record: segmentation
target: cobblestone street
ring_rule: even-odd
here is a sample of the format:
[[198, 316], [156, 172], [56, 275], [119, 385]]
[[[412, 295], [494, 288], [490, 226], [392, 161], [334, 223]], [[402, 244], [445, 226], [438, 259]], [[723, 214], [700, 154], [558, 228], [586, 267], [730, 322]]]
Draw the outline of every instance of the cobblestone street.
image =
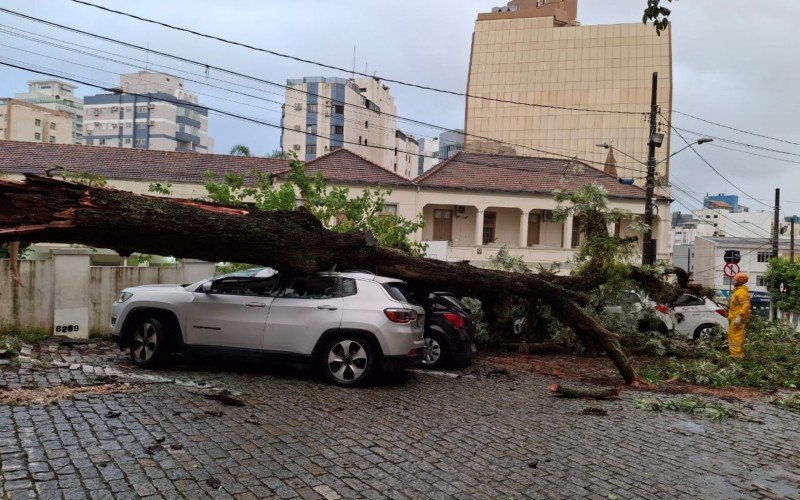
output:
[[[574, 497], [617, 498], [757, 498], [800, 497], [800, 416], [759, 400], [725, 403], [741, 411], [740, 416], [718, 422], [674, 412], [649, 412], [635, 409], [635, 400], [649, 394], [625, 390], [617, 401], [556, 399], [546, 391], [553, 379], [537, 375], [467, 370], [460, 376], [414, 372], [361, 389], [338, 389], [296, 369], [266, 370], [234, 362], [223, 370], [205, 371], [200, 363], [159, 372], [136, 371], [110, 344], [61, 346], [52, 341], [38, 347], [19, 365], [0, 366], [0, 395], [18, 390], [81, 389], [70, 397], [35, 405], [0, 404], [0, 497], [85, 498], [185, 497], [288, 498], [527, 498]], [[227, 388], [244, 406], [225, 405], [209, 396]], [[604, 409], [608, 416], [581, 415], [587, 407]], [[92, 388], [110, 388], [112, 393], [93, 393]]]

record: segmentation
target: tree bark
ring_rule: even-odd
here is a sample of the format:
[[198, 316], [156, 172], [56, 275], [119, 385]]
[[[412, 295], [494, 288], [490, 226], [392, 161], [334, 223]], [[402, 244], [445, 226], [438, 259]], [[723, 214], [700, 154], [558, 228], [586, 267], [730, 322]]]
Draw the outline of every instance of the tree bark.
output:
[[588, 299], [577, 281], [575, 290], [569, 290], [570, 278], [547, 275], [529, 275], [477, 268], [465, 263], [448, 263], [436, 260], [415, 258], [396, 250], [380, 247], [369, 233], [336, 233], [328, 230], [307, 210], [263, 212], [251, 207], [228, 207], [203, 202], [145, 196], [104, 188], [95, 188], [27, 174], [24, 182], [0, 181], [0, 241], [16, 241], [74, 243], [115, 250], [122, 256], [135, 252], [212, 261], [232, 261], [270, 266], [283, 272], [307, 275], [316, 271], [360, 269], [405, 280], [412, 286], [428, 290], [444, 290], [493, 302], [504, 296], [515, 296], [541, 300], [550, 306], [555, 317], [574, 330], [582, 341], [595, 343], [604, 349], [628, 384], [636, 380], [636, 375], [621, 348], [618, 336], [605, 328], [583, 311]]

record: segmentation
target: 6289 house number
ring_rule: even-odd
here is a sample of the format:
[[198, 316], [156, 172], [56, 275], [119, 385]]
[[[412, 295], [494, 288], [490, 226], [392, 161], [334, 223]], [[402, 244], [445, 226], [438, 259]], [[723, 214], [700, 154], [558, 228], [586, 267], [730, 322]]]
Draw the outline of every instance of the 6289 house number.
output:
[[57, 325], [55, 328], [55, 333], [59, 333], [78, 332], [80, 329], [79, 325]]

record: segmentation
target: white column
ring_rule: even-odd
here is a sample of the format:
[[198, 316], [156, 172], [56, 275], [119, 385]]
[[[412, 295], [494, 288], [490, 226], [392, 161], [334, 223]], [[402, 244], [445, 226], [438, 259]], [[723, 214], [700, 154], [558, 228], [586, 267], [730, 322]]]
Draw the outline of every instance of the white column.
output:
[[483, 237], [484, 215], [484, 210], [478, 209], [476, 214], [475, 227], [475, 246], [483, 246]]
[[526, 248], [528, 241], [529, 217], [529, 211], [522, 210], [520, 218], [519, 227], [519, 248]]
[[54, 320], [53, 335], [63, 335], [74, 338], [89, 338], [89, 315], [90, 305], [89, 285], [91, 280], [90, 269], [90, 258], [92, 250], [85, 248], [52, 249], [54, 264], [54, 279], [53, 288]]
[[572, 247], [573, 216], [571, 212], [565, 221], [563, 226], [562, 243], [562, 249], [571, 249]]

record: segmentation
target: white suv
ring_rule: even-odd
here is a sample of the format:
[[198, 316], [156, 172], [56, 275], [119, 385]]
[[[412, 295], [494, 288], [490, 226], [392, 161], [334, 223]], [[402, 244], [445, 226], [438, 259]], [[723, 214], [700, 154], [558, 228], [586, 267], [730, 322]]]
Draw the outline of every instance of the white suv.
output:
[[218, 350], [254, 352], [260, 355], [289, 358], [318, 364], [329, 381], [341, 385], [354, 385], [364, 382], [375, 368], [400, 369], [421, 360], [424, 343], [424, 309], [406, 300], [405, 282], [364, 272], [319, 273], [310, 278], [285, 278], [270, 268], [259, 268], [205, 280], [189, 285], [146, 285], [124, 289], [112, 309], [112, 336], [123, 350], [127, 348], [134, 363], [144, 367], [156, 366], [172, 353]]

